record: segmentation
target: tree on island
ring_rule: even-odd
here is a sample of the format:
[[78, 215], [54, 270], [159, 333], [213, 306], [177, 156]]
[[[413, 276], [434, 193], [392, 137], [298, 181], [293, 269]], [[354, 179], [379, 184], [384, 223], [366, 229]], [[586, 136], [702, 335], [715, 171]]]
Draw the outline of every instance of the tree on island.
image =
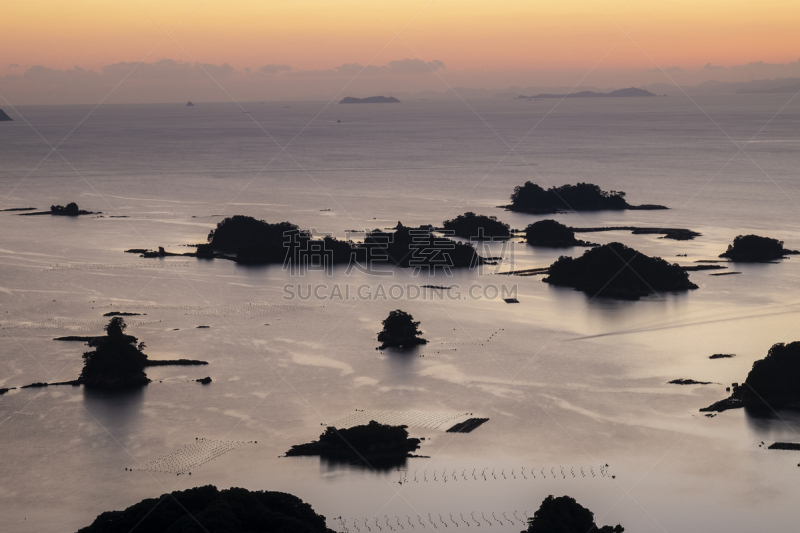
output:
[[699, 288], [689, 280], [688, 273], [677, 264], [671, 264], [659, 257], [649, 257], [621, 243], [614, 242], [588, 250], [580, 257], [576, 258], [562, 256], [549, 267], [548, 274], [542, 281], [555, 285], [572, 287], [592, 295], [635, 300], [658, 291], [681, 291]]
[[414, 321], [412, 315], [404, 311], [398, 309], [390, 312], [387, 318], [382, 321], [383, 329], [378, 335], [377, 340], [383, 344], [378, 349], [383, 349], [387, 347], [409, 348], [417, 345], [426, 344], [427, 340], [421, 337], [422, 333], [418, 328], [420, 321]]
[[529, 225], [526, 229], [526, 242], [530, 245], [534, 246], [553, 247], [587, 246], [591, 244], [575, 238], [574, 231], [569, 227], [557, 221], [550, 219], [539, 221]]
[[772, 238], [764, 237], [752, 235], [740, 235], [736, 237], [731, 245], [729, 245], [727, 251], [720, 255], [721, 258], [728, 258], [736, 262], [767, 262], [782, 258], [786, 255], [796, 254], [800, 253], [799, 251], [784, 249], [783, 242]]
[[113, 318], [104, 328], [107, 335], [93, 340], [90, 345], [94, 346], [95, 350], [83, 354], [84, 366], [80, 376], [79, 381], [88, 388], [120, 389], [147, 385], [150, 381], [144, 370], [148, 360], [147, 355], [143, 353], [144, 343], [138, 343], [138, 338], [125, 334], [126, 325], [123, 319], [118, 316]]
[[288, 493], [269, 491], [251, 491], [241, 488], [219, 490], [214, 486], [208, 485], [162, 495], [158, 498], [145, 499], [122, 511], [110, 511], [100, 514], [91, 525], [80, 529], [78, 533], [115, 533], [135, 531], [145, 531], [151, 533], [242, 533], [265, 532], [292, 533], [335, 533], [326, 526], [326, 518], [316, 513], [309, 504]]
[[499, 221], [495, 216], [477, 215], [473, 212], [467, 212], [452, 219], [444, 221], [443, 228], [446, 230], [452, 231], [454, 235], [469, 239], [478, 240], [496, 238], [508, 238], [511, 236], [508, 224]]
[[727, 399], [718, 402], [700, 411], [723, 411], [729, 409], [741, 407], [772, 408], [780, 408], [800, 402], [800, 342], [796, 341], [788, 344], [776, 343], [769, 350], [765, 358], [754, 362], [752, 367], [744, 383], [740, 386], [734, 386], [732, 395]]
[[595, 532], [606, 533], [622, 533], [625, 529], [620, 525], [598, 527], [594, 520], [594, 514], [588, 509], [578, 504], [576, 500], [568, 496], [555, 497], [550, 495], [545, 498], [540, 507], [528, 521], [528, 529], [521, 533], [591, 533]]

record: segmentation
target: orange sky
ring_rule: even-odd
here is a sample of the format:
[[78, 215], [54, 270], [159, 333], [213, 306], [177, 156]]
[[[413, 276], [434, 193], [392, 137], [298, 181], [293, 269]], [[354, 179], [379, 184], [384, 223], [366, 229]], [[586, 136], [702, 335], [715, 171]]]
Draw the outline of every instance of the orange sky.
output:
[[[472, 71], [586, 68], [603, 59], [601, 68], [653, 68], [654, 64], [697, 68], [709, 62], [718, 65], [734, 65], [755, 61], [778, 62], [796, 61], [800, 54], [800, 3], [796, 0], [692, 0], [500, 0], [493, 2], [470, 0], [342, 0], [206, 0], [173, 33], [180, 47], [169, 41], [157, 46], [164, 36], [157, 23], [170, 32], [199, 4], [201, 0], [5, 0], [0, 45], [0, 69], [12, 63], [22, 66], [39, 65], [62, 69], [74, 66], [91, 69], [122, 61], [152, 61], [164, 58], [256, 68], [265, 64], [289, 64], [296, 70], [327, 69], [344, 63], [379, 64], [406, 57], [443, 60], [449, 71]], [[615, 44], [638, 22], [630, 37], [606, 56]], [[394, 34], [408, 24], [401, 37], [383, 50]]]

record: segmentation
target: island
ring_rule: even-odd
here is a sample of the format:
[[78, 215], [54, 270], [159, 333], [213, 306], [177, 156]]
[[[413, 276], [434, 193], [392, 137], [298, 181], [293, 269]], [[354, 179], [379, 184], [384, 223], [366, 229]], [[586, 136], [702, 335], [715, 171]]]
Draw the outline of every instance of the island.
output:
[[13, 121], [13, 120], [4, 110], [0, 109], [0, 121]]
[[546, 219], [531, 224], [525, 229], [526, 243], [532, 246], [551, 247], [593, 246], [597, 246], [593, 244], [585, 241], [576, 239], [573, 229], [552, 219]]
[[49, 211], [43, 211], [26, 213], [22, 213], [18, 216], [35, 216], [44, 215], [61, 216], [76, 217], [82, 215], [101, 214], [98, 212], [94, 212], [83, 210], [81, 210], [75, 202], [69, 202], [66, 206], [58, 205], [52, 205]]
[[147, 376], [143, 369], [147, 366], [147, 355], [143, 353], [144, 343], [138, 343], [138, 338], [124, 333], [127, 326], [121, 317], [113, 317], [105, 327], [107, 335], [103, 337], [97, 337], [90, 342], [95, 346], [95, 350], [83, 354], [84, 364], [79, 380], [86, 388], [91, 388], [115, 390], [139, 387], [149, 384], [151, 380]]
[[736, 237], [731, 245], [729, 245], [727, 251], [719, 255], [720, 258], [727, 258], [734, 262], [769, 262], [783, 258], [788, 255], [793, 255], [800, 254], [800, 251], [784, 249], [783, 242], [772, 238], [764, 237], [752, 235], [740, 235]]
[[556, 497], [550, 495], [544, 499], [539, 508], [528, 521], [528, 528], [521, 533], [585, 533], [589, 532], [610, 533], [621, 533], [625, 530], [621, 525], [613, 526], [597, 526], [594, 520], [594, 514], [588, 509], [579, 504], [574, 498], [567, 496]]
[[669, 263], [660, 257], [649, 257], [621, 243], [613, 242], [586, 251], [583, 255], [577, 258], [562, 256], [549, 267], [547, 276], [542, 281], [553, 285], [571, 287], [592, 296], [600, 296], [618, 299], [635, 300], [659, 291], [685, 291], [699, 288], [690, 281], [688, 273], [679, 265]]
[[387, 318], [382, 321], [383, 330], [378, 333], [377, 340], [382, 343], [377, 349], [383, 350], [388, 347], [394, 347], [403, 349], [407, 349], [419, 345], [426, 344], [427, 340], [421, 337], [422, 333], [418, 328], [420, 322], [414, 320], [412, 315], [404, 311], [398, 309], [390, 312]]
[[195, 105], [192, 101], [188, 101], [185, 105], [185, 106], [190, 107], [196, 106]]
[[357, 426], [347, 429], [339, 429], [329, 426], [320, 436], [318, 441], [292, 446], [285, 456], [319, 456], [324, 459], [332, 461], [379, 468], [388, 468], [403, 465], [412, 452], [419, 448], [420, 439], [409, 437], [406, 425], [393, 426], [371, 421], [366, 425]]
[[740, 385], [736, 383], [732, 384], [732, 393], [730, 397], [719, 401], [706, 408], [700, 409], [701, 412], [718, 412], [741, 407], [774, 409], [800, 406], [800, 351], [800, 342], [796, 341], [788, 344], [776, 343], [769, 350], [765, 358], [757, 361], [753, 365], [744, 383]]
[[346, 97], [339, 102], [341, 104], [350, 104], [373, 103], [400, 103], [400, 101], [394, 97], [376, 96], [361, 98], [350, 97]]
[[316, 513], [311, 506], [292, 494], [273, 491], [252, 491], [242, 488], [234, 488], [219, 490], [212, 484], [162, 495], [158, 498], [146, 498], [122, 511], [109, 511], [100, 513], [91, 525], [80, 529], [77, 533], [115, 533], [137, 531], [156, 533], [186, 532], [191, 531], [242, 533], [269, 531], [300, 533], [335, 533], [326, 527], [326, 518]]
[[366, 233], [363, 242], [344, 241], [328, 236], [318, 239], [313, 238], [311, 232], [288, 222], [271, 223], [248, 216], [235, 215], [224, 219], [209, 233], [207, 243], [195, 245], [196, 252], [177, 253], [167, 252], [160, 246], [157, 251], [137, 248], [126, 250], [126, 253], [138, 253], [141, 257], [152, 258], [182, 256], [209, 259], [217, 258], [231, 260], [241, 264], [260, 265], [281, 263], [289, 269], [311, 268], [326, 269], [331, 265], [346, 264], [368, 273], [376, 265], [394, 265], [432, 272], [454, 268], [467, 267], [471, 268], [488, 262], [486, 258], [481, 257], [472, 245], [436, 235], [434, 227], [428, 225], [415, 228], [404, 226], [400, 221], [395, 227], [388, 230], [376, 230]]
[[450, 232], [454, 235], [468, 239], [478, 241], [497, 238], [502, 239], [506, 239], [511, 237], [511, 233], [509, 229], [509, 225], [497, 220], [496, 216], [477, 215], [473, 212], [467, 212], [452, 219], [443, 222], [443, 229]]
[[546, 190], [537, 184], [528, 181], [522, 186], [516, 186], [511, 196], [511, 204], [502, 207], [510, 211], [534, 214], [545, 214], [583, 211], [649, 209], [668, 209], [664, 206], [648, 204], [635, 206], [628, 203], [625, 198], [626, 193], [621, 191], [603, 191], [599, 186], [589, 183], [566, 184], [559, 187], [551, 187]]
[[517, 99], [548, 98], [587, 98], [610, 97], [654, 97], [658, 95], [647, 90], [631, 87], [629, 88], [616, 90], [606, 93], [591, 91], [582, 91], [574, 93], [558, 94], [549, 94], [545, 93], [532, 96], [519, 95]]

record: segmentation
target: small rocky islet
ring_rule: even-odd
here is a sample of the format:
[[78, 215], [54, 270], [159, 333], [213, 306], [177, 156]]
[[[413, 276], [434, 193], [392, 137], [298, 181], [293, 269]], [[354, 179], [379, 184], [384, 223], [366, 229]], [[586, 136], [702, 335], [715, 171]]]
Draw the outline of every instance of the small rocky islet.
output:
[[410, 438], [405, 425], [393, 426], [379, 423], [373, 420], [369, 424], [339, 429], [330, 426], [320, 435], [319, 440], [304, 444], [292, 446], [286, 453], [286, 457], [299, 456], [319, 456], [323, 459], [378, 468], [392, 467], [402, 465], [420, 445], [420, 439]]

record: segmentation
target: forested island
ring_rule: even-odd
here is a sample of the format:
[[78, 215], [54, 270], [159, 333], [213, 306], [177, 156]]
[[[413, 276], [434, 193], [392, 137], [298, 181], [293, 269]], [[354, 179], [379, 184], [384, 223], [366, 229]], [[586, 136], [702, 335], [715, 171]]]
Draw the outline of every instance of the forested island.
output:
[[613, 526], [597, 526], [594, 520], [594, 514], [588, 509], [579, 504], [575, 499], [568, 496], [555, 497], [551, 495], [544, 499], [538, 510], [534, 513], [533, 517], [528, 519], [528, 528], [523, 533], [623, 533], [624, 529], [621, 525]]
[[361, 98], [351, 97], [346, 97], [339, 102], [341, 104], [348, 104], [371, 103], [401, 103], [398, 99], [393, 97], [377, 96], [370, 97]]
[[635, 300], [658, 291], [683, 291], [699, 288], [690, 281], [687, 272], [677, 264], [672, 264], [659, 257], [649, 257], [621, 243], [614, 242], [588, 250], [581, 256], [577, 258], [562, 256], [549, 267], [548, 274], [542, 281], [555, 285], [571, 287], [593, 296], [602, 296], [620, 299]]
[[420, 322], [414, 320], [412, 315], [404, 311], [398, 309], [390, 312], [387, 318], [382, 321], [383, 329], [378, 333], [377, 340], [382, 343], [378, 349], [384, 349], [388, 347], [394, 347], [404, 349], [419, 345], [426, 344], [427, 340], [421, 337], [422, 333], [418, 328]]
[[621, 191], [604, 191], [597, 185], [588, 183], [566, 184], [559, 187], [552, 187], [546, 190], [538, 185], [528, 181], [522, 186], [516, 186], [511, 196], [511, 205], [502, 206], [511, 211], [533, 214], [544, 214], [575, 211], [620, 210], [643, 209], [668, 209], [663, 206], [650, 204], [635, 206], [628, 203], [625, 198], [626, 193]]
[[44, 211], [25, 213], [21, 213], [20, 216], [35, 216], [44, 215], [61, 216], [76, 217], [81, 215], [100, 214], [99, 212], [94, 212], [83, 210], [81, 210], [75, 202], [69, 202], [66, 206], [58, 205], [52, 205], [49, 211]]
[[705, 412], [714, 411], [719, 412], [740, 407], [761, 408], [765, 409], [791, 407], [800, 407], [800, 342], [796, 341], [788, 344], [776, 343], [769, 350], [765, 358], [754, 362], [752, 368], [743, 384], [733, 384], [731, 396], [699, 411]]
[[720, 258], [727, 258], [735, 262], [768, 262], [783, 258], [787, 255], [793, 255], [800, 254], [800, 251], [785, 249], [782, 241], [771, 238], [752, 235], [740, 235], [736, 237], [725, 253], [720, 254]]
[[573, 229], [563, 224], [551, 219], [546, 219], [531, 224], [525, 229], [526, 243], [532, 246], [552, 247], [593, 246], [593, 244], [588, 242], [576, 239]]
[[100, 513], [91, 525], [80, 529], [77, 533], [116, 533], [138, 531], [153, 533], [201, 532], [210, 533], [243, 533], [266, 532], [297, 533], [335, 533], [326, 526], [326, 518], [316, 513], [309, 504], [288, 493], [268, 491], [251, 491], [241, 488], [234, 488], [219, 490], [214, 486], [208, 485], [162, 495], [158, 498], [145, 499], [121, 511], [111, 511]]
[[496, 238], [508, 239], [511, 235], [509, 225], [497, 220], [496, 216], [477, 215], [473, 212], [467, 212], [452, 219], [443, 222], [443, 229], [453, 232], [453, 235], [472, 240], [482, 240]]
[[228, 259], [244, 264], [258, 265], [281, 263], [288, 267], [303, 268], [311, 264], [326, 266], [341, 264], [359, 265], [367, 271], [375, 265], [393, 265], [429, 270], [472, 267], [486, 262], [472, 246], [435, 235], [433, 226], [406, 227], [400, 222], [391, 230], [377, 230], [367, 233], [361, 243], [340, 240], [329, 236], [314, 238], [310, 232], [288, 222], [270, 223], [247, 216], [236, 215], [222, 220], [209, 234], [207, 243], [196, 245], [198, 251], [178, 254], [167, 252], [161, 247], [156, 251], [141, 249], [130, 249], [127, 253], [138, 253], [145, 257], [183, 256]]
[[404, 465], [410, 453], [419, 448], [420, 439], [409, 437], [406, 425], [394, 426], [381, 424], [371, 420], [367, 425], [356, 426], [348, 429], [337, 429], [329, 426], [320, 436], [318, 441], [294, 446], [286, 452], [286, 456], [317, 456], [329, 460], [382, 468]]
[[83, 353], [84, 366], [78, 381], [88, 388], [111, 389], [116, 390], [137, 387], [147, 385], [151, 381], [144, 371], [148, 359], [147, 355], [143, 353], [144, 343], [138, 343], [138, 338], [124, 333], [127, 326], [121, 317], [114, 317], [105, 328], [107, 335], [95, 338], [90, 341], [96, 350]]

